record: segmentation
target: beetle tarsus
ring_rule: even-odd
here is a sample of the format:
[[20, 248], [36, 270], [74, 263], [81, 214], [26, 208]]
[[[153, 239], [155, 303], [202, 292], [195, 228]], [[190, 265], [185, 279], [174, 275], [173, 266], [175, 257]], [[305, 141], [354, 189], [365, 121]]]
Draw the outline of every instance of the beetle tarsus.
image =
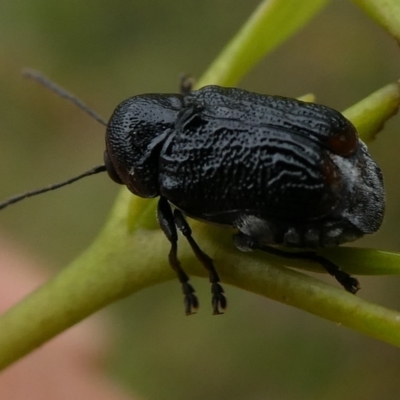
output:
[[335, 275], [335, 277], [340, 284], [345, 288], [345, 290], [353, 294], [356, 294], [360, 289], [360, 285], [358, 280], [345, 272], [339, 269]]
[[223, 313], [218, 308], [225, 309], [227, 301], [224, 295], [224, 291], [221, 285], [219, 276], [214, 266], [212, 258], [203, 251], [201, 249], [193, 238], [191, 229], [185, 218], [180, 210], [174, 209], [174, 216], [175, 224], [187, 240], [193, 251], [197, 259], [199, 260], [209, 273], [209, 278], [211, 285], [213, 314], [216, 315]]
[[360, 285], [358, 280], [339, 268], [336, 264], [317, 254], [313, 253], [313, 255], [310, 259], [321, 264], [325, 268], [327, 272], [331, 275], [343, 286], [345, 290], [353, 294], [356, 294], [360, 288]]
[[212, 297], [212, 301], [213, 315], [218, 315], [223, 314], [223, 311], [219, 311], [221, 310], [225, 310], [227, 305], [227, 301], [222, 287], [219, 283], [213, 283], [211, 286]]
[[237, 248], [242, 251], [260, 250], [284, 258], [306, 260], [318, 263], [343, 286], [345, 290], [355, 295], [360, 288], [359, 280], [358, 280], [339, 268], [336, 264], [315, 252], [311, 251], [297, 252], [287, 251], [273, 247], [259, 244], [253, 239], [245, 234], [239, 233], [234, 236], [234, 242]]
[[197, 297], [194, 292], [195, 292], [194, 288], [192, 286], [189, 282], [183, 282], [182, 284], [182, 288], [184, 295], [184, 303], [185, 313], [187, 316], [192, 315], [196, 313], [193, 309], [196, 310], [199, 308], [199, 302]]
[[166, 198], [160, 197], [157, 210], [157, 216], [158, 222], [165, 235], [172, 245], [168, 257], [170, 266], [175, 271], [182, 286], [182, 290], [184, 295], [184, 302], [185, 314], [189, 315], [193, 314], [192, 309], [197, 309], [199, 305], [197, 297], [194, 293], [195, 291], [191, 284], [189, 282], [189, 278], [182, 268], [177, 256], [177, 245], [178, 237], [173, 214], [170, 206]]

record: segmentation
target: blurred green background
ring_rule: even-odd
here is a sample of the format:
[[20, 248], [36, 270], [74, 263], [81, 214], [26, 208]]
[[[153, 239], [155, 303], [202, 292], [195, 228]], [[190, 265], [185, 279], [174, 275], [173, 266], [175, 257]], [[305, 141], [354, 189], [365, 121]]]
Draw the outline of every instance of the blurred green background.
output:
[[[147, 92], [173, 92], [177, 90], [180, 73], [187, 72], [198, 78], [259, 3], [254, 0], [211, 0], [139, 1], [115, 0], [111, 2], [85, 1], [52, 2], [43, 0], [19, 0], [0, 2], [0, 199], [67, 178], [102, 162], [105, 129], [74, 107], [20, 75], [20, 69], [27, 66], [39, 70], [78, 96], [107, 119], [119, 101], [132, 95]], [[316, 317], [228, 286], [230, 308], [224, 316], [212, 317], [208, 308], [209, 286], [206, 280], [195, 279], [194, 284], [204, 305], [195, 317], [183, 317], [179, 284], [174, 282], [148, 289], [106, 309], [115, 338], [114, 353], [110, 355], [107, 368], [122, 385], [145, 399], [354, 399], [399, 399], [400, 352], [396, 349]], [[240, 87], [264, 93], [298, 96], [311, 91], [316, 94], [318, 102], [342, 110], [384, 85], [400, 77], [400, 52], [397, 44], [349, 1], [335, 0], [297, 35], [264, 60], [240, 83]], [[61, 268], [87, 247], [103, 224], [118, 189], [104, 174], [80, 182], [71, 187], [17, 205], [0, 213], [0, 228], [3, 234], [18, 241], [32, 252], [32, 256]], [[387, 124], [384, 131], [369, 148], [383, 170], [387, 189], [387, 214], [380, 232], [357, 242], [357, 245], [400, 251], [400, 186], [398, 182], [400, 137], [398, 133], [400, 122], [398, 116]], [[400, 277], [360, 277], [362, 288], [359, 296], [400, 310]]]

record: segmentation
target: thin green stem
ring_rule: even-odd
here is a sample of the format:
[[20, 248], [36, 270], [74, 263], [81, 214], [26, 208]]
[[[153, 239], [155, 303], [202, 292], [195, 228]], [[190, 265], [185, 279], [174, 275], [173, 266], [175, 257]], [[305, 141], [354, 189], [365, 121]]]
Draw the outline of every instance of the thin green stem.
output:
[[400, 43], [400, 4], [399, 0], [353, 0], [353, 2], [359, 6], [368, 15], [380, 25], [392, 36]]
[[227, 45], [198, 82], [197, 86], [201, 87], [210, 84], [216, 84], [224, 86], [233, 86], [266, 55], [295, 33], [311, 19], [327, 4], [329, 0], [304, 0], [295, 2], [286, 0], [263, 0], [244, 25]]

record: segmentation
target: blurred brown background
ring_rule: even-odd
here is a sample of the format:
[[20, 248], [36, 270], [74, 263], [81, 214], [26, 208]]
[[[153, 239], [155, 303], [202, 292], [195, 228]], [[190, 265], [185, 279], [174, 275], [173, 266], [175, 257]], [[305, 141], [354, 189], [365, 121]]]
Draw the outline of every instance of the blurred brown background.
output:
[[[20, 75], [21, 68], [28, 66], [39, 70], [78, 96], [106, 118], [120, 101], [132, 95], [147, 92], [171, 92], [177, 90], [179, 73], [187, 72], [198, 78], [259, 2], [253, 0], [209, 0], [139, 1], [117, 0], [107, 2], [85, 1], [53, 2], [42, 0], [20, 0], [0, 3], [0, 199], [67, 178], [102, 162], [104, 129], [74, 107]], [[399, 399], [400, 352], [394, 348], [299, 311], [228, 286], [230, 308], [223, 317], [212, 317], [205, 303], [196, 317], [183, 317], [178, 283], [173, 282], [148, 289], [107, 309], [115, 326], [116, 344], [107, 367], [117, 380], [146, 399], [348, 399]], [[297, 35], [263, 61], [240, 83], [240, 87], [264, 93], [298, 96], [308, 92], [315, 93], [319, 102], [341, 110], [386, 84], [400, 77], [400, 50], [397, 44], [349, 1], [335, 0]], [[106, 176], [93, 177], [57, 192], [16, 205], [0, 214], [1, 231], [32, 251], [33, 256], [62, 268], [89, 244], [103, 224], [118, 189]], [[379, 233], [359, 241], [357, 245], [400, 251], [400, 192], [399, 177], [400, 120], [398, 116], [387, 124], [384, 131], [370, 147], [385, 175], [388, 204], [385, 222]], [[400, 310], [400, 277], [361, 277], [362, 297]], [[200, 299], [207, 298], [210, 287], [205, 280], [195, 280]]]

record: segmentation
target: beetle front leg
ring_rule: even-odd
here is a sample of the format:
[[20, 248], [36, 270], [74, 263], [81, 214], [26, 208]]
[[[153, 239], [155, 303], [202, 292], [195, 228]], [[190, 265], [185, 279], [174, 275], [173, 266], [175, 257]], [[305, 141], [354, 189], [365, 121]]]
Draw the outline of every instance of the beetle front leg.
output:
[[178, 239], [177, 232], [172, 211], [168, 202], [164, 197], [160, 197], [157, 210], [157, 219], [160, 227], [171, 244], [171, 248], [169, 254], [169, 262], [171, 266], [176, 273], [181, 284], [184, 296], [184, 303], [186, 316], [193, 314], [192, 309], [197, 309], [199, 305], [197, 297], [194, 293], [195, 291], [191, 284], [189, 282], [189, 278], [183, 270], [177, 257], [177, 243]]
[[200, 248], [193, 238], [191, 229], [181, 211], [174, 209], [174, 216], [176, 225], [188, 241], [196, 257], [208, 271], [211, 284], [212, 300], [213, 314], [215, 315], [222, 314], [220, 307], [223, 311], [226, 308], [227, 302], [222, 286], [220, 284], [220, 278], [213, 264], [213, 260], [205, 253]]
[[257, 243], [253, 238], [242, 233], [234, 234], [234, 242], [237, 248], [242, 251], [260, 250], [281, 257], [291, 259], [300, 259], [318, 263], [343, 286], [345, 290], [353, 294], [355, 294], [360, 288], [358, 280], [340, 269], [341, 268], [329, 260], [313, 251], [295, 252], [286, 251]]

